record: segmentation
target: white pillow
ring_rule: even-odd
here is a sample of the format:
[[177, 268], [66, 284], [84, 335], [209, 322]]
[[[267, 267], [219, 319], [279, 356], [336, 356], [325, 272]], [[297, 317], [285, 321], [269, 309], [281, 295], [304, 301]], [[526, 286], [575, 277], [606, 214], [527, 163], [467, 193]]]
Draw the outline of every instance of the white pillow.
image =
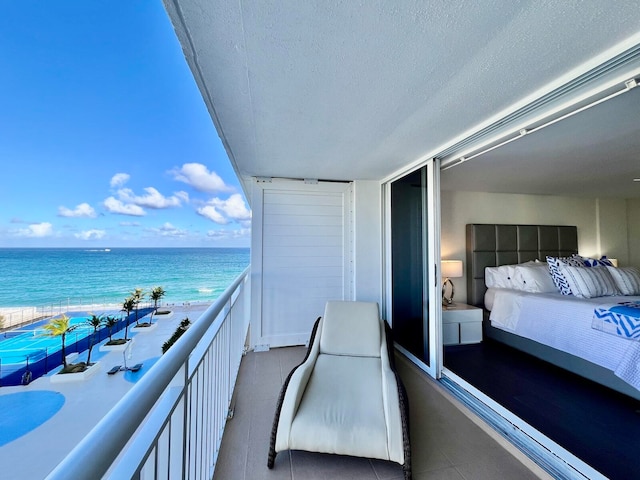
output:
[[516, 289], [533, 293], [557, 293], [558, 290], [549, 271], [547, 264], [543, 262], [534, 264], [516, 265], [513, 278]]
[[620, 293], [611, 275], [606, 267], [582, 267], [568, 266], [563, 264], [559, 266], [561, 272], [568, 283], [572, 293], [577, 297], [584, 298], [590, 298], [604, 296], [619, 295]]
[[512, 288], [512, 278], [511, 280], [512, 270], [511, 265], [504, 265], [506, 266], [492, 267], [485, 267], [485, 283], [488, 288]]
[[515, 270], [516, 266], [534, 264], [534, 260], [520, 264], [505, 265], [493, 267], [485, 267], [485, 285], [489, 288], [497, 288], [518, 289], [514, 281]]
[[640, 271], [635, 267], [622, 267], [618, 268], [610, 266], [606, 267], [614, 280], [617, 287], [623, 295], [640, 295]]

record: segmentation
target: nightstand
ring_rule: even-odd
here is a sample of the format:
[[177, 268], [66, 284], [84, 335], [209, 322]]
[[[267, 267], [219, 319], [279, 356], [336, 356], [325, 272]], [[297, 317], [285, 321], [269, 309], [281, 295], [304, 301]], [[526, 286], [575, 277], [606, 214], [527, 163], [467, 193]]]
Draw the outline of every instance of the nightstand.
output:
[[443, 338], [443, 344], [448, 345], [467, 344], [478, 343], [482, 341], [482, 320], [483, 316], [481, 308], [460, 303], [457, 303], [446, 308], [443, 305], [442, 316]]

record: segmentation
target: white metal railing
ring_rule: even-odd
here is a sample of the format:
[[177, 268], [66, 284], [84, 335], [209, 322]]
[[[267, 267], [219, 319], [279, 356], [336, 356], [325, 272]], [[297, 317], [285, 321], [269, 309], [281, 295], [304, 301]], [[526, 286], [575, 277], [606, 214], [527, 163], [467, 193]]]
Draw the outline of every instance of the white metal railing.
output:
[[225, 424], [228, 417], [231, 400], [249, 326], [250, 280], [248, 267], [183, 335], [48, 476], [50, 480], [87, 478], [136, 479], [212, 479]]
[[37, 307], [21, 307], [23, 308], [9, 309], [2, 309], [0, 312], [0, 328], [8, 329], [13, 327], [30, 323], [42, 318], [42, 314]]

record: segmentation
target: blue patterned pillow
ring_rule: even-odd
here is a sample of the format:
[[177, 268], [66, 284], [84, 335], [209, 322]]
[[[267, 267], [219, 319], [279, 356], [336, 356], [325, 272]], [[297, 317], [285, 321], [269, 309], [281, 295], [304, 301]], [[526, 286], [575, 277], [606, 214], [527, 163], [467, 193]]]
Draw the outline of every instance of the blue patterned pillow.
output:
[[579, 267], [584, 267], [584, 262], [578, 256], [568, 257], [555, 257], [547, 256], [546, 258], [549, 270], [556, 286], [562, 295], [571, 295], [572, 293], [571, 289], [567, 280], [560, 269], [560, 265]]
[[599, 259], [586, 257], [580, 257], [584, 263], [584, 265], [588, 267], [603, 266], [613, 266], [612, 262], [605, 256], [603, 256]]

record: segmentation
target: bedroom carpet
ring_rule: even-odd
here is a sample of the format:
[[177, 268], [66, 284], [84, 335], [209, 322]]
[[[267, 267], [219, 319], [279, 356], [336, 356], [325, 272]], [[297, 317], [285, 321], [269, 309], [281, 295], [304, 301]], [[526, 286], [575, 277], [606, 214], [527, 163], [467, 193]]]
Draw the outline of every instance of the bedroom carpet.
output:
[[637, 459], [640, 448], [640, 402], [584, 379], [538, 359], [492, 340], [485, 340], [482, 344], [445, 347], [445, 366], [591, 466], [611, 479], [623, 479], [640, 478], [640, 464]]

